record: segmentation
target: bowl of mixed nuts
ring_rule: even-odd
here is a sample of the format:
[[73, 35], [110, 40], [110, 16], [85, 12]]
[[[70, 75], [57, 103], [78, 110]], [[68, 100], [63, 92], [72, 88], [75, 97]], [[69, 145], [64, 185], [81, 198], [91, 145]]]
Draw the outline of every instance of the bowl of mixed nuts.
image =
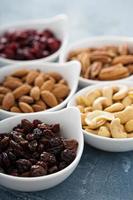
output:
[[78, 84], [78, 80], [80, 72], [80, 64], [75, 61], [70, 62], [62, 64], [55, 63], [35, 64], [37, 63], [24, 64], [20, 64], [12, 65], [5, 67], [1, 68], [0, 79], [0, 118], [2, 119], [16, 115], [20, 114], [37, 112], [52, 111], [58, 110], [64, 107], [75, 92], [77, 88]]
[[85, 141], [89, 144], [95, 147], [106, 151], [119, 152], [133, 150], [133, 89], [131, 81], [115, 81], [110, 84], [105, 84], [105, 83], [87, 87], [79, 91], [71, 100], [68, 104], [68, 106], [74, 106], [78, 107], [81, 113], [81, 119], [83, 131], [85, 137]]
[[115, 36], [117, 37], [109, 36], [103, 36], [99, 37], [94, 37], [79, 41], [73, 44], [69, 47], [65, 49], [62, 52], [60, 56], [60, 62], [63, 62], [72, 60], [76, 60], [80, 62], [81, 64], [80, 85], [82, 86], [86, 86], [98, 83], [109, 82], [116, 80], [129, 80], [133, 79], [132, 75], [133, 73], [133, 38], [127, 37], [121, 37]]
[[31, 60], [35, 62], [35, 63], [39, 62], [48, 61], [53, 61], [57, 59], [63, 47], [67, 40], [67, 16], [65, 15], [59, 15], [52, 18], [46, 19], [35, 20], [20, 22], [15, 24], [4, 26], [0, 28], [0, 66], [2, 66], [19, 62], [27, 63], [28, 64]]
[[[35, 191], [47, 189], [52, 187], [60, 183], [66, 179], [74, 170], [78, 164], [82, 154], [83, 150], [83, 137], [81, 125], [80, 120], [80, 113], [78, 109], [74, 108], [65, 108], [63, 110], [51, 113], [34, 113], [16, 116], [4, 120], [0, 122], [0, 184], [4, 186], [15, 190], [24, 191]], [[11, 126], [7, 126], [8, 123]]]

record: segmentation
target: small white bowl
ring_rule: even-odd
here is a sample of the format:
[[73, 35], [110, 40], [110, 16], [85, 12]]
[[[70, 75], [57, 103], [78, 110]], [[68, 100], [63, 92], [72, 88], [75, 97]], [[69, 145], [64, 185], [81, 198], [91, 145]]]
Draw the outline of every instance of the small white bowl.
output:
[[[96, 135], [90, 132], [85, 132], [87, 131], [83, 130], [85, 141], [87, 143], [96, 148], [107, 151], [114, 152], [122, 152], [129, 151], [133, 150], [133, 138], [126, 138], [122, 139], [108, 138]], [[103, 88], [104, 86], [119, 85], [126, 85], [130, 87], [133, 86], [133, 82], [129, 81], [113, 81], [112, 83], [106, 84], [107, 83], [92, 85], [94, 86], [89, 86], [81, 90], [74, 95], [68, 104], [68, 107], [71, 107], [76, 106], [76, 97], [81, 96], [79, 95], [84, 95], [89, 91], [94, 90], [98, 88]]]
[[[65, 62], [67, 61], [67, 57], [70, 51], [75, 50], [79, 48], [94, 47], [100, 47], [108, 45], [118, 45], [127, 44], [132, 51], [133, 49], [133, 38], [131, 37], [112, 36], [111, 36], [95, 36], [97, 37], [92, 37], [78, 41], [67, 47], [67, 45], [66, 44], [63, 50], [60, 55], [59, 59], [60, 63]], [[113, 81], [105, 81], [95, 80], [87, 79], [80, 77], [79, 79], [79, 83], [81, 87], [86, 87], [86, 86], [95, 84], [100, 83], [110, 83]], [[126, 78], [120, 79], [121, 80], [131, 80], [133, 79], [133, 75], [130, 76]]]
[[[80, 66], [79, 62], [75, 61], [73, 61], [66, 63], [62, 64], [58, 63], [44, 63], [37, 64], [33, 62], [29, 62], [31, 63], [27, 65], [26, 63], [22, 64], [22, 63], [6, 66], [0, 69], [0, 82], [2, 82], [5, 77], [6, 76], [10, 75], [10, 74], [19, 69], [38, 69], [41, 71], [46, 72], [50, 72], [52, 71], [60, 73], [68, 83], [68, 84], [70, 88], [70, 92], [67, 98], [62, 102], [56, 106], [52, 108], [48, 109], [44, 111], [40, 111], [39, 113], [47, 111], [55, 111], [65, 107], [65, 106], [77, 89], [79, 76], [80, 72]], [[1, 109], [0, 110], [0, 119], [5, 119], [5, 118], [17, 115], [22, 115], [25, 113], [17, 113], [8, 111]]]
[[[26, 114], [22, 116], [17, 116], [10, 118], [4, 120], [0, 122], [0, 133], [5, 132], [3, 133], [11, 131], [13, 127], [20, 123], [21, 119], [27, 119], [31, 121], [35, 119], [37, 119], [41, 120], [41, 121], [49, 124], [54, 123], [59, 123], [61, 127], [61, 132], [62, 136], [69, 139], [73, 139], [77, 140], [79, 145], [78, 144], [77, 154], [75, 159], [69, 166], [62, 170], [53, 174], [39, 177], [29, 178], [16, 177], [0, 173], [0, 184], [8, 188], [21, 191], [37, 191], [47, 189], [52, 187], [62, 182], [63, 181], [74, 171], [80, 160], [83, 150], [84, 143], [83, 138], [82, 129], [80, 119], [80, 112], [75, 108], [66, 108], [62, 110], [53, 113], [42, 113]], [[7, 124], [11, 124], [8, 127]]]
[[[46, 19], [42, 19], [25, 21], [16, 23], [17, 24], [8, 25], [0, 27], [0, 34], [4, 33], [5, 31], [12, 30], [18, 30], [31, 29], [35, 29], [40, 31], [45, 29], [49, 29], [53, 31], [57, 37], [57, 38], [61, 40], [61, 47], [54, 53], [47, 57], [34, 60], [32, 61], [35, 63], [49, 61], [55, 61], [58, 57], [64, 46], [67, 42], [68, 36], [68, 20], [66, 15], [62, 14], [63, 15], [58, 15], [52, 18]], [[0, 57], [0, 66], [3, 66], [9, 64], [15, 64], [19, 62], [25, 63], [27, 64], [31, 62], [31, 59], [30, 61], [16, 60], [9, 59]]]

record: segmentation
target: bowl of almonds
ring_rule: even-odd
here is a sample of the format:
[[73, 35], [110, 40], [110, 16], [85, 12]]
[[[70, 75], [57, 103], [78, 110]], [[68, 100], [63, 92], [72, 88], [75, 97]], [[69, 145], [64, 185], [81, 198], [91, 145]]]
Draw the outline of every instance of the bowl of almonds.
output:
[[85, 137], [85, 141], [89, 144], [99, 149], [106, 150], [104, 151], [121, 152], [126, 151], [133, 150], [133, 85], [131, 81], [115, 81], [109, 84], [105, 84], [105, 83], [87, 87], [79, 91], [71, 100], [68, 104], [68, 106], [74, 106], [78, 107], [81, 113], [81, 117], [83, 132]]
[[133, 79], [132, 75], [133, 73], [133, 39], [129, 37], [124, 37], [102, 36], [100, 37], [94, 37], [79, 41], [73, 44], [62, 52], [60, 56], [60, 62], [70, 61], [71, 60], [75, 60], [79, 61], [81, 65], [80, 84], [82, 87], [98, 83], [109, 82], [116, 80], [129, 80]]
[[28, 113], [49, 111], [53, 111], [58, 110], [64, 107], [75, 92], [77, 88], [78, 84], [78, 80], [80, 72], [80, 66], [78, 62], [75, 61], [67, 63], [61, 64], [53, 63], [37, 64], [33, 63], [29, 64], [20, 64], [12, 65], [5, 67], [1, 69], [0, 78], [0, 118], [2, 119], [19, 114]]

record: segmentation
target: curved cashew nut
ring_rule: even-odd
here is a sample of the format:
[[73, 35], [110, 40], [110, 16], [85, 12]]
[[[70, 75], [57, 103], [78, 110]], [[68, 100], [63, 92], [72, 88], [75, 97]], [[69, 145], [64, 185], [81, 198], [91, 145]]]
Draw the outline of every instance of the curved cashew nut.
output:
[[95, 110], [97, 111], [95, 111], [88, 113], [85, 119], [86, 124], [87, 124], [90, 129], [96, 129], [101, 126], [107, 121], [112, 121], [114, 119], [114, 115], [111, 113], [110, 113], [103, 111]]
[[85, 122], [86, 116], [86, 114], [85, 113], [81, 113], [81, 123], [82, 125], [86, 125], [86, 120]]
[[109, 130], [106, 126], [102, 126], [99, 128], [98, 135], [100, 136], [107, 137], [111, 137], [111, 134]]
[[94, 110], [103, 110], [103, 106], [107, 106], [108, 105], [108, 101], [107, 97], [100, 97], [98, 98], [94, 101], [92, 106]]
[[131, 120], [130, 120], [125, 124], [125, 128], [127, 132], [132, 132], [133, 130], [133, 119]]
[[132, 99], [128, 96], [127, 96], [122, 100], [122, 104], [126, 107], [132, 104]]
[[120, 100], [124, 98], [126, 95], [127, 97], [128, 91], [128, 87], [123, 85], [119, 85], [118, 88], [118, 92], [116, 92], [113, 96], [113, 100]]
[[105, 109], [105, 111], [110, 112], [116, 112], [120, 111], [124, 109], [124, 105], [121, 103], [115, 103]]
[[118, 118], [114, 119], [113, 119], [110, 126], [111, 134], [113, 138], [127, 138], [127, 134], [128, 133], [124, 132], [123, 127], [120, 123], [120, 119]]
[[105, 87], [102, 89], [102, 93], [103, 97], [105, 97], [109, 100], [107, 101], [108, 105], [106, 106], [110, 106], [112, 103], [113, 89], [110, 87]]
[[121, 123], [124, 124], [130, 120], [133, 119], [133, 106], [131, 105], [132, 106], [128, 106], [122, 111], [118, 112], [114, 114], [115, 117], [120, 119]]
[[87, 104], [87, 106], [91, 106], [94, 100], [99, 97], [101, 96], [101, 90], [97, 89], [92, 91], [91, 91], [86, 94]]

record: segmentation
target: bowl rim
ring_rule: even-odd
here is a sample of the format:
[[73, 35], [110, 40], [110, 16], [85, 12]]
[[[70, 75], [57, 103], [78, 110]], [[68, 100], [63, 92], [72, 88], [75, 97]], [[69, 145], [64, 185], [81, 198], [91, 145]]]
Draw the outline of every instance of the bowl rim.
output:
[[[59, 55], [62, 50], [63, 50], [66, 45], [68, 41], [68, 23], [68, 18], [66, 14], [61, 14], [48, 18], [32, 19], [20, 21], [17, 21], [14, 23], [3, 25], [0, 28], [0, 34], [4, 31], [5, 31], [14, 27], [16, 28], [14, 29], [18, 29], [24, 26], [25, 25], [38, 25], [49, 24], [54, 22], [58, 24], [58, 22], [62, 20], [64, 24], [66, 24], [65, 32], [64, 30], [63, 32], [61, 27], [60, 30], [60, 31], [64, 33], [64, 35], [61, 40], [61, 44], [58, 50], [51, 54], [51, 55], [37, 59], [31, 60], [17, 60], [6, 58], [4, 58], [0, 56], [0, 61], [4, 63], [11, 64], [20, 62], [28, 64], [28, 63], [32, 61], [35, 62], [41, 62], [53, 59]], [[58, 35], [57, 38], [58, 40]]]
[[[133, 37], [129, 36], [106, 35], [102, 36], [92, 36], [82, 39], [80, 39], [75, 42], [74, 42], [70, 45], [65, 44], [64, 48], [60, 54], [59, 57], [59, 61], [60, 63], [64, 62], [68, 62], [67, 61], [65, 57], [70, 51], [75, 49], [78, 48], [76, 47], [81, 48], [79, 47], [84, 48], [84, 46], [85, 44], [85, 48], [87, 43], [91, 42], [103, 42], [103, 45], [102, 44], [99, 46], [103, 46], [108, 44], [107, 43], [112, 42], [129, 42], [133, 44]], [[87, 84], [85, 85], [91, 84], [108, 83], [108, 82], [110, 83], [114, 81], [114, 80], [108, 80], [106, 81], [87, 79], [80, 76], [79, 79], [80, 83], [83, 84]], [[133, 79], [133, 75], [128, 76], [130, 77], [126, 77], [121, 79], [117, 79], [116, 81], [122, 80], [126, 81], [127, 80], [131, 80]], [[93, 43], [92, 45], [87, 45], [91, 47], [93, 47]], [[104, 42], [105, 42], [106, 42], [105, 45]], [[80, 46], [82, 46], [83, 44], [83, 47]], [[116, 46], [118, 46], [117, 44]]]
[[[76, 107], [76, 105], [74, 105], [75, 101], [75, 99], [77, 96], [85, 94], [88, 90], [94, 90], [98, 88], [102, 88], [103, 86], [107, 86], [107, 84], [108, 83], [100, 83], [102, 84], [97, 84], [89, 86], [86, 87], [80, 90], [76, 93], [73, 96], [69, 102], [68, 101], [67, 107]], [[96, 135], [91, 132], [89, 132], [85, 131], [82, 127], [82, 130], [85, 136], [91, 137], [95, 139], [103, 140], [113, 142], [122, 142], [133, 141], [133, 138], [110, 138], [97, 135]], [[118, 81], [113, 81], [111, 84], [114, 85], [112, 84], [127, 85], [129, 87], [131, 85], [133, 85], [132, 81], [126, 81], [116, 80]], [[108, 85], [110, 85], [110, 84], [109, 82]]]
[[[79, 76], [81, 68], [79, 62], [77, 61], [72, 61], [65, 63], [51, 63], [53, 62], [38, 63], [38, 64], [31, 61], [29, 64], [30, 69], [32, 69], [32, 66], [36, 68], [33, 69], [38, 69], [39, 67], [37, 66], [43, 66], [45, 70], [45, 67], [49, 66], [49, 68], [54, 66], [57, 69], [63, 68], [64, 66], [64, 69], [68, 67], [68, 68], [70, 71], [72, 67], [73, 68], [77, 68], [76, 69], [77, 74], [73, 73], [72, 75], [73, 77], [78, 75]], [[73, 85], [70, 89], [70, 91], [68, 95], [61, 103], [56, 106], [42, 111], [34, 112], [32, 113], [38, 113], [49, 112], [53, 112], [59, 109], [61, 109], [61, 107], [69, 101], [76, 91], [76, 90], [78, 86], [78, 79], [79, 78], [75, 79], [75, 83]], [[0, 108], [0, 113], [2, 113], [9, 116], [15, 116], [29, 114], [27, 113], [17, 113], [9, 111], [3, 110], [5, 109]], [[10, 64], [12, 65], [7, 65], [0, 69], [0, 73], [1, 71], [5, 71], [7, 69], [13, 69], [13, 67], [17, 65], [13, 64]], [[20, 66], [21, 67], [25, 68], [25, 66], [28, 70], [28, 65], [25, 63], [17, 63], [18, 70]], [[70, 68], [69, 69], [69, 65], [71, 65], [71, 68]], [[14, 71], [17, 70], [16, 68]], [[69, 81], [68, 84], [69, 86]]]
[[[78, 150], [75, 158], [68, 166], [61, 170], [52, 174], [44, 175], [45, 176], [31, 177], [22, 177], [14, 176], [2, 173], [0, 173], [0, 177], [7, 178], [11, 179], [9, 180], [24, 181], [29, 182], [36, 181], [40, 181], [45, 179], [47, 179], [45, 180], [53, 178], [52, 179], [58, 176], [62, 176], [64, 173], [64, 172], [68, 171], [76, 165], [76, 164], [80, 159], [82, 155], [84, 147], [84, 138], [82, 132], [81, 124], [79, 124], [79, 126], [81, 129], [80, 140], [80, 144], [78, 146], [79, 149]], [[72, 112], [76, 114], [80, 113], [78, 112], [80, 111], [76, 108], [64, 108], [64, 109], [56, 111], [57, 112], [51, 112], [41, 113], [42, 116], [43, 115], [49, 116], [52, 115], [63, 115], [64, 112]], [[0, 121], [0, 125], [4, 120], [4, 122], [8, 121], [7, 122], [11, 120], [15, 120], [16, 118], [20, 118], [20, 121], [22, 116], [20, 115], [16, 116], [14, 116]], [[36, 119], [37, 115], [40, 115], [41, 114], [30, 113], [29, 114], [25, 114], [24, 118], [28, 118], [28, 116], [34, 116], [34, 114]]]

